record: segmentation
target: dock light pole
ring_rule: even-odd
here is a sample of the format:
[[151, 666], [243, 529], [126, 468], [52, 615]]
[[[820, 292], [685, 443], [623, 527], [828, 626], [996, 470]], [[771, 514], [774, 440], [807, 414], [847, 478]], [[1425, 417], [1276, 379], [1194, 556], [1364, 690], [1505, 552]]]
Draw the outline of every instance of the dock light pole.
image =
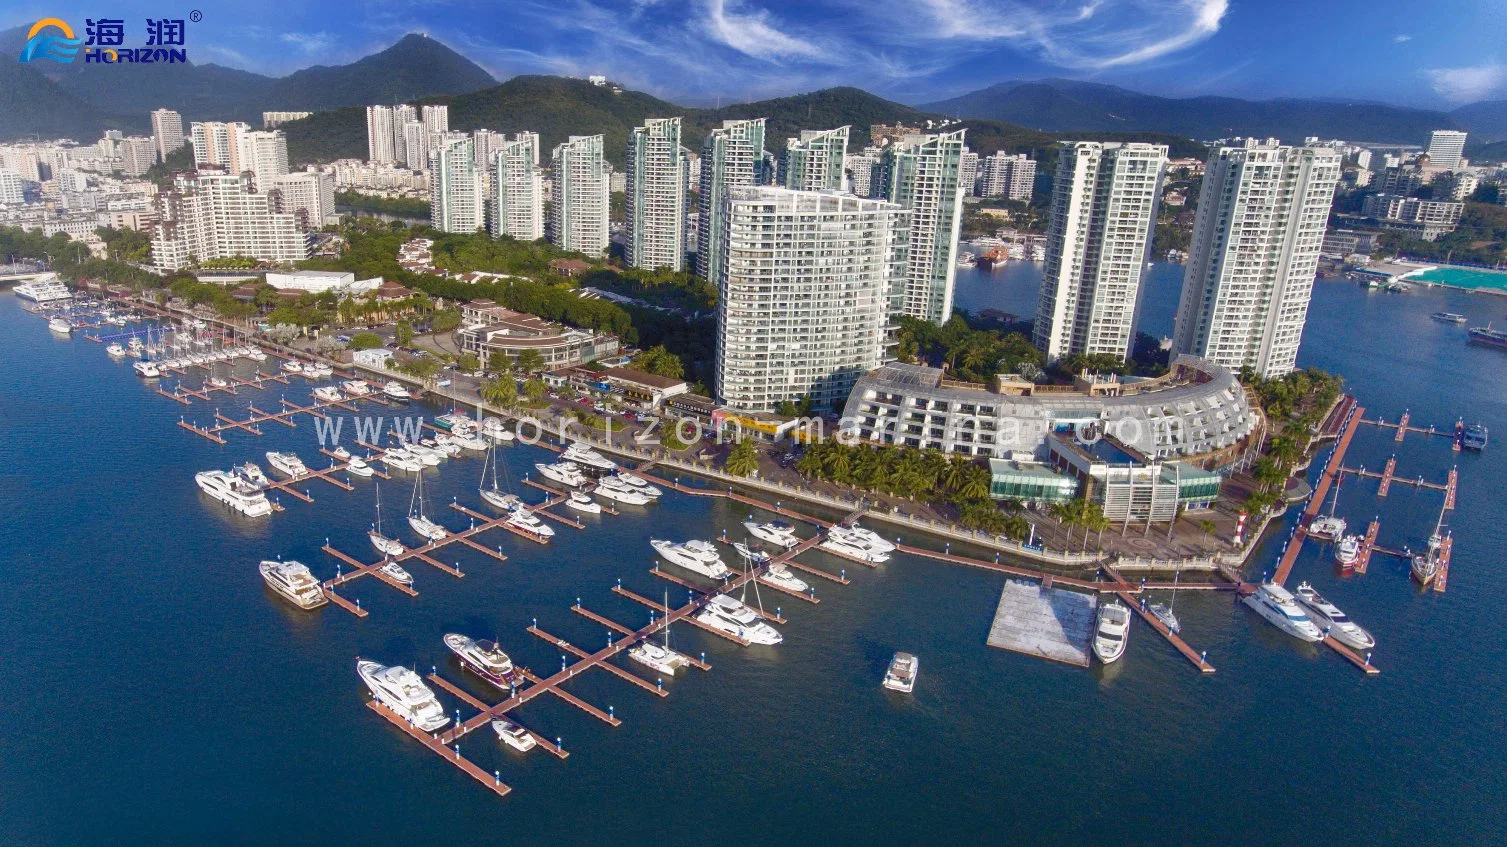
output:
[[1201, 663], [1206, 664], [1207, 649], [1200, 652], [1200, 659]]
[[557, 737], [556, 742], [557, 750], [563, 751], [563, 740], [559, 737]]
[[662, 677], [657, 679], [657, 689], [661, 691], [663, 690], [663, 682]]
[[615, 710], [613, 706], [609, 704], [609, 718], [615, 719]]
[[704, 662], [705, 664], [706, 655], [705, 651], [701, 651], [701, 659], [704, 665]]
[[494, 785], [500, 785], [500, 771], [494, 770]]
[[1365, 656], [1365, 665], [1368, 669], [1371, 664], [1371, 658], [1372, 654], [1369, 650]]

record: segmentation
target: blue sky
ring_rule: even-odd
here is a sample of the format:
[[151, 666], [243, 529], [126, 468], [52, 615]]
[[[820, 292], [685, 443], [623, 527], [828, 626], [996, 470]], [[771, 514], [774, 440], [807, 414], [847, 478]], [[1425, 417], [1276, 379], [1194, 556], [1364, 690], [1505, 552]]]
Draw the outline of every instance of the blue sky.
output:
[[[1219, 94], [1246, 97], [1303, 96], [1369, 99], [1440, 108], [1480, 99], [1507, 98], [1507, 19], [1500, 0], [1447, 0], [1443, 4], [1396, 0], [747, 0], [494, 0], [490, 2], [440, 2], [436, 0], [310, 0], [223, 4], [198, 1], [204, 20], [189, 27], [190, 58], [277, 75], [309, 65], [345, 63], [386, 46], [409, 31], [426, 31], [503, 78], [522, 73], [605, 74], [632, 87], [689, 104], [782, 95], [838, 84], [854, 85], [911, 103], [947, 96], [1008, 79], [1060, 76], [1105, 82], [1172, 96]], [[81, 26], [85, 17], [124, 17], [139, 33], [144, 17], [188, 17], [183, 0], [23, 0], [10, 8], [8, 26], [53, 14]]]

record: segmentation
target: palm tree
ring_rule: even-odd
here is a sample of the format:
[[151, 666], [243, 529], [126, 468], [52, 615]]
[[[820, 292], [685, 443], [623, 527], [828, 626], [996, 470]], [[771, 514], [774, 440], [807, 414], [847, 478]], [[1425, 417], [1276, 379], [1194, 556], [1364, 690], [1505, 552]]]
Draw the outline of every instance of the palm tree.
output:
[[724, 469], [727, 473], [741, 477], [747, 477], [758, 469], [757, 451], [751, 441], [744, 440], [736, 443], [729, 453], [724, 463]]
[[846, 482], [851, 471], [851, 458], [849, 454], [849, 449], [842, 445], [833, 443], [831, 452], [826, 456], [823, 464], [829, 478], [835, 481]]
[[970, 462], [964, 462], [963, 481], [954, 488], [956, 496], [965, 500], [981, 499], [989, 496], [992, 485], [992, 475], [984, 468]]
[[941, 480], [942, 485], [950, 491], [957, 492], [967, 479], [968, 473], [967, 469], [972, 464], [962, 456], [954, 455], [950, 460], [946, 471]]

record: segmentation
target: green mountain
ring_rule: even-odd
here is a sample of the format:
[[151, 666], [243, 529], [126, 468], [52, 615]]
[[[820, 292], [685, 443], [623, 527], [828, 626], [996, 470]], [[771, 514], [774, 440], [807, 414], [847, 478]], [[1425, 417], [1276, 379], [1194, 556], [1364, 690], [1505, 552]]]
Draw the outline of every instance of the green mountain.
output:
[[[1469, 145], [1485, 144], [1507, 140], [1507, 100], [1475, 102], [1455, 109], [1450, 114], [1459, 124], [1468, 130], [1470, 136], [1467, 140]], [[1479, 152], [1473, 156], [1480, 157]], [[1495, 160], [1501, 160], [1499, 156]]]
[[19, 139], [31, 137], [46, 139], [67, 137], [87, 143], [97, 139], [107, 127], [133, 131], [145, 131], [148, 123], [147, 113], [128, 117], [108, 114], [62, 89], [58, 84], [22, 64], [0, 58], [0, 139]]
[[1426, 143], [1430, 130], [1463, 128], [1459, 120], [1443, 112], [1413, 109], [1371, 102], [1306, 99], [1252, 101], [1222, 97], [1170, 98], [1144, 94], [1108, 85], [1059, 79], [1007, 82], [920, 107], [926, 110], [951, 115], [1014, 122], [1047, 131], [1160, 132], [1205, 139], [1244, 135], [1276, 136], [1290, 141], [1308, 136], [1391, 143]]
[[[463, 93], [496, 84], [488, 72], [440, 42], [412, 33], [385, 50], [348, 65], [308, 67], [280, 79], [211, 64], [145, 65], [122, 68], [43, 62], [23, 66], [7, 60], [3, 64], [30, 72], [15, 81], [47, 91], [60, 91], [88, 107], [89, 127], [126, 129], [146, 126], [150, 110], [166, 107], [179, 111], [188, 120], [243, 120], [257, 126], [263, 110], [316, 110], [376, 103], [408, 101], [428, 95]], [[50, 128], [79, 125], [45, 108], [46, 99], [37, 100], [18, 112], [0, 112], [0, 140], [25, 132], [53, 133]], [[18, 55], [26, 36], [24, 27], [0, 32], [0, 56]], [[35, 81], [39, 76], [53, 85], [50, 89]]]

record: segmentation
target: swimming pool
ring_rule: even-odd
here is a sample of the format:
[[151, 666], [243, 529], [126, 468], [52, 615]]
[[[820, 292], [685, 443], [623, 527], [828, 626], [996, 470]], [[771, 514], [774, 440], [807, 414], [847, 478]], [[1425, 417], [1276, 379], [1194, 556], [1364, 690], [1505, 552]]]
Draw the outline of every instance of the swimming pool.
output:
[[1507, 272], [1482, 269], [1444, 266], [1409, 274], [1404, 278], [1409, 281], [1431, 283], [1467, 289], [1487, 289], [1507, 293]]

